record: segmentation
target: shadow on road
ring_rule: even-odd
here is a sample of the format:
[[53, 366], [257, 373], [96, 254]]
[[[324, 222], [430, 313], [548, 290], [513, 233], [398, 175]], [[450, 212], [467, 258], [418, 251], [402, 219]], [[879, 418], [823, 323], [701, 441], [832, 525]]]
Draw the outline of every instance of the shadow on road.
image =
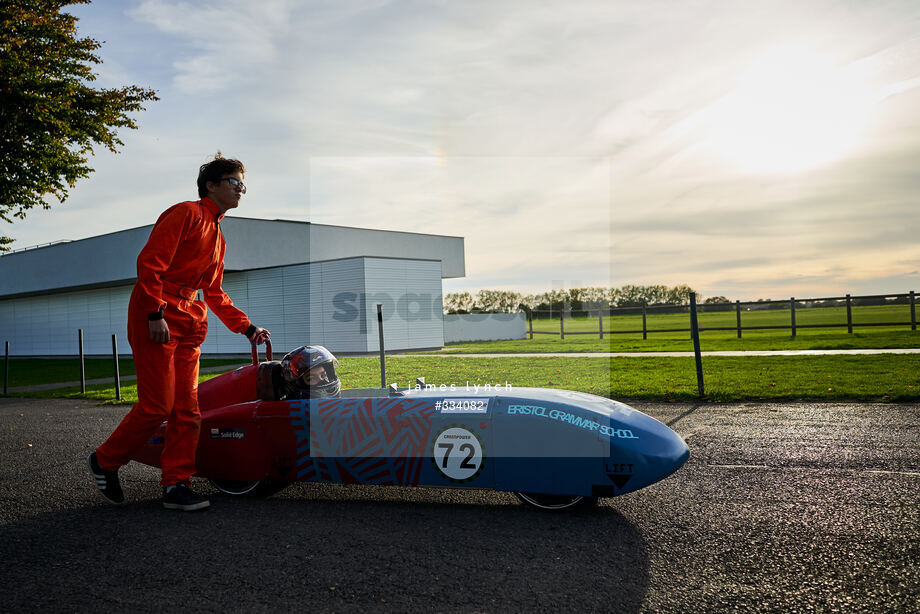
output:
[[696, 404], [689, 409], [673, 419], [666, 423], [668, 427], [673, 428], [675, 424], [694, 413], [698, 409], [704, 405], [702, 404]]
[[392, 610], [487, 611], [556, 610], [638, 611], [649, 585], [648, 555], [644, 536], [612, 506], [565, 514], [547, 514], [513, 504], [502, 494], [488, 493], [485, 503], [451, 491], [428, 491], [427, 501], [366, 500], [375, 493], [358, 488], [294, 485], [283, 497], [266, 500], [230, 499], [214, 494], [210, 511], [191, 515], [164, 511], [156, 499], [115, 508], [103, 505], [46, 513], [0, 527], [3, 561], [4, 609], [52, 609], [85, 610], [104, 606], [142, 611], [177, 609], [316, 609], [323, 611]]

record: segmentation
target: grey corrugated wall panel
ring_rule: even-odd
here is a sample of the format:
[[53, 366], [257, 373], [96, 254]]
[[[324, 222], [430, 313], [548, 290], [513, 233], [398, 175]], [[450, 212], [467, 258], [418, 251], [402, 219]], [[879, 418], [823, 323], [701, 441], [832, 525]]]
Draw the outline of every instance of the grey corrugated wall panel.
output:
[[308, 298], [307, 315], [308, 327], [306, 339], [297, 345], [328, 345], [332, 338], [327, 338], [324, 322], [323, 299], [323, 277], [321, 265], [314, 264], [308, 266]]
[[280, 351], [289, 351], [301, 345], [307, 344], [311, 331], [309, 319], [309, 286], [310, 282], [309, 267], [305, 265], [282, 267], [282, 306], [284, 317], [284, 325], [280, 337], [273, 332], [273, 345], [277, 346]]
[[[117, 334], [118, 350], [120, 355], [131, 355], [130, 345], [127, 338], [127, 316], [128, 308], [132, 287], [110, 288], [107, 293], [109, 305], [109, 323], [113, 333]], [[108, 339], [109, 346], [111, 346], [111, 332]], [[49, 298], [54, 298], [53, 294]]]
[[[209, 332], [206, 341], [202, 348], [202, 353], [239, 354], [245, 354], [249, 352], [249, 342], [244, 336], [230, 331], [217, 316], [209, 308], [208, 319]], [[248, 273], [225, 273], [222, 286], [224, 290], [231, 299], [236, 307], [249, 315]]]
[[50, 350], [50, 337], [48, 331], [47, 323], [49, 312], [47, 297], [34, 297], [28, 308], [29, 328], [31, 338], [37, 353], [42, 354], [47, 354]]
[[368, 260], [364, 264], [367, 277], [366, 286], [368, 309], [367, 325], [370, 332], [375, 333], [368, 338], [369, 351], [379, 351], [379, 336], [377, 332], [376, 303], [383, 304], [384, 342], [386, 350], [401, 350], [407, 348], [408, 334], [406, 317], [407, 309], [405, 303], [407, 281], [404, 262], [397, 260]]
[[424, 298], [426, 309], [431, 310], [419, 315], [431, 316], [411, 318], [412, 325], [408, 328], [408, 347], [443, 347], [443, 291], [436, 263], [406, 261], [407, 287], [414, 287], [417, 294]]
[[247, 272], [248, 308], [246, 312], [252, 322], [256, 325], [272, 331], [278, 331], [282, 334], [278, 340], [282, 344], [286, 342], [283, 295], [284, 291], [282, 268], [274, 268]]
[[[54, 348], [57, 346], [63, 346], [65, 341], [73, 341], [76, 335], [69, 332], [68, 311], [66, 301], [49, 301], [48, 306], [48, 316], [46, 328], [47, 328], [49, 340], [49, 348]], [[55, 352], [49, 349], [48, 353], [62, 353], [58, 351]], [[74, 347], [72, 342], [71, 347]]]
[[0, 348], [3, 343], [8, 341], [12, 343], [16, 340], [13, 338], [15, 322], [15, 305], [13, 301], [0, 301]]
[[131, 288], [111, 288], [80, 292], [76, 296], [60, 295], [27, 297], [0, 301], [0, 341], [10, 341], [13, 355], [72, 355], [78, 352], [77, 329], [84, 328], [84, 351], [89, 354], [111, 354], [111, 334], [117, 334], [120, 355], [130, 355], [126, 332], [127, 301]]
[[[87, 324], [84, 337], [84, 348], [87, 353], [107, 353], [111, 352], [110, 335], [121, 331], [113, 331], [109, 320], [107, 290], [95, 290], [87, 292], [86, 319]], [[31, 353], [41, 353], [34, 350]]]
[[443, 346], [443, 318], [441, 306], [440, 269], [439, 263], [433, 262], [381, 259], [365, 259], [367, 303], [367, 328], [372, 333], [368, 337], [368, 351], [380, 351], [376, 325], [376, 302], [384, 304], [384, 341], [387, 351], [414, 348]]
[[88, 321], [87, 315], [88, 295], [88, 291], [79, 291], [65, 294], [68, 317], [68, 331], [65, 336], [72, 336], [73, 342], [73, 348], [77, 348], [77, 331], [82, 328], [86, 332]]
[[335, 317], [334, 304], [337, 296], [348, 294], [359, 294], [364, 291], [365, 275], [362, 259], [354, 259], [320, 263], [310, 266], [314, 269], [318, 268], [322, 276], [321, 287], [322, 302], [316, 309], [322, 316], [322, 325], [324, 333], [324, 343], [332, 352], [367, 352], [368, 348], [366, 332], [361, 331], [360, 323], [358, 319], [348, 320]]

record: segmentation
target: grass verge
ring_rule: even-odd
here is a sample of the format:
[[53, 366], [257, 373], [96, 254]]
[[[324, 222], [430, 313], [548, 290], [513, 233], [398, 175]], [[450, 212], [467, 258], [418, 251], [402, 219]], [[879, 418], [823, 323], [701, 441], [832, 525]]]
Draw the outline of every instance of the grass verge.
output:
[[[701, 346], [703, 351], [873, 349], [920, 348], [920, 331], [896, 330], [882, 328], [853, 333], [804, 330], [792, 338], [787, 332], [767, 331], [745, 331], [741, 340], [732, 332], [705, 332], [701, 334]], [[604, 339], [584, 335], [568, 336], [563, 340], [558, 337], [538, 336], [531, 340], [467, 342], [451, 344], [431, 354], [506, 353], [644, 352], [665, 351], [693, 351], [693, 346], [688, 333], [651, 333], [646, 340], [639, 334], [606, 335]]]
[[[80, 381], [79, 358], [18, 358], [10, 358], [9, 387], [30, 386], [62, 382]], [[85, 358], [86, 380], [112, 378], [114, 387], [114, 364], [111, 358]], [[119, 372], [122, 377], [136, 375], [134, 364], [132, 358], [120, 358], [119, 363]], [[201, 368], [231, 364], [238, 361], [231, 359], [223, 358], [221, 359], [203, 359], [199, 362]], [[0, 357], [0, 372], [2, 372], [2, 357]]]

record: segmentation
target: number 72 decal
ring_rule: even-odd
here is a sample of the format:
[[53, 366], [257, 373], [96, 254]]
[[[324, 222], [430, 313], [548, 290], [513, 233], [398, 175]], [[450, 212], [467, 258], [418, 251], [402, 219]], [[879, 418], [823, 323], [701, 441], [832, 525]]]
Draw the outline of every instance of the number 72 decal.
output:
[[453, 482], [468, 482], [476, 478], [481, 472], [485, 463], [484, 447], [477, 434], [461, 426], [448, 426], [439, 432], [432, 445], [431, 456], [435, 466], [443, 477]]

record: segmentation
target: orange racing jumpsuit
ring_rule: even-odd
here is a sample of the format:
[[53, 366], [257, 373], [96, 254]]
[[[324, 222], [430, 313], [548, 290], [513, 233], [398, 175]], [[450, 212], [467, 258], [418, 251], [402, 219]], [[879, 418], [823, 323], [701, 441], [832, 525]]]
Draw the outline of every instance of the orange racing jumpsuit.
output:
[[[248, 317], [234, 305], [222, 288], [224, 265], [225, 243], [219, 224], [222, 215], [217, 203], [206, 197], [201, 200], [180, 203], [166, 210], [159, 218], [137, 260], [138, 279], [131, 295], [128, 312], [128, 339], [132, 349], [137, 375], [138, 401], [107, 440], [97, 449], [97, 461], [104, 469], [113, 470], [127, 463], [134, 452], [144, 444], [164, 420], [168, 420], [164, 449], [161, 456], [161, 482], [164, 486], [187, 481], [195, 471], [195, 461], [201, 419], [197, 399], [200, 347], [207, 334], [206, 303], [232, 332], [244, 333], [252, 326]], [[151, 341], [148, 321], [165, 318], [169, 331], [169, 340], [165, 344]], [[197, 300], [197, 289], [203, 289], [204, 301]]]

